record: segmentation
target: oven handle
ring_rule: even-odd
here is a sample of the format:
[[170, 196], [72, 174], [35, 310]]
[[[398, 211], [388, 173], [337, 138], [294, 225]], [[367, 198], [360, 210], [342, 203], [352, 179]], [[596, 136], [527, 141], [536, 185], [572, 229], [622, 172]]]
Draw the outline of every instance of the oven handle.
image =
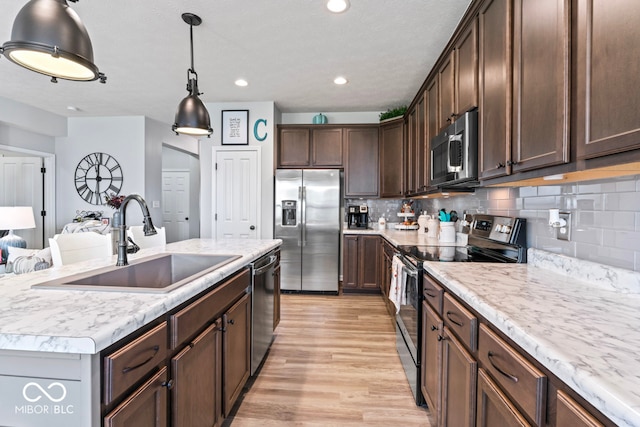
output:
[[404, 255], [398, 252], [394, 253], [403, 264], [408, 276], [412, 277], [417, 279], [419, 273], [418, 269], [405, 259]]

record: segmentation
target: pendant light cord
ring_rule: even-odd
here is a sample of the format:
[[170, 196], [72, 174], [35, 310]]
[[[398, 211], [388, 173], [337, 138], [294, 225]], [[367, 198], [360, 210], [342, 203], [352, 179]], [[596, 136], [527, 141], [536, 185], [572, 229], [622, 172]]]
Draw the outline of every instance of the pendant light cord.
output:
[[[193, 23], [190, 23], [190, 46], [191, 62], [191, 66], [187, 72], [187, 90], [190, 92], [194, 92], [195, 95], [200, 95], [202, 94], [199, 90], [197, 85], [198, 81], [198, 76], [194, 66], [194, 60], [193, 37]], [[195, 75], [194, 79], [191, 78], [191, 74]]]

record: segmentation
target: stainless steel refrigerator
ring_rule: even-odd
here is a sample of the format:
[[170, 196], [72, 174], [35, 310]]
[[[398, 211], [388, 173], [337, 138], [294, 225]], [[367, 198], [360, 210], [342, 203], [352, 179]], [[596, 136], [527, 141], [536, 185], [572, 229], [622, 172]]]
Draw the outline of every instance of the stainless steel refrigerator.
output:
[[275, 238], [282, 239], [281, 254], [281, 289], [290, 291], [313, 292], [338, 292], [340, 229], [341, 224], [340, 211], [340, 170], [321, 170], [277, 169], [276, 173], [275, 188], [275, 225], [274, 230]]

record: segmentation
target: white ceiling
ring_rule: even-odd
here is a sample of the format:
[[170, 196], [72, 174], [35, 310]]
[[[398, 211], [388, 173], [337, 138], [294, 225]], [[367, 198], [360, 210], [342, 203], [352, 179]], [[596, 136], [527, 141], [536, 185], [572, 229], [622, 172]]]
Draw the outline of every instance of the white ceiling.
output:
[[[143, 115], [168, 124], [173, 123], [175, 110], [180, 100], [186, 95], [187, 70], [190, 64], [189, 47], [189, 26], [180, 18], [183, 12], [193, 12], [203, 19], [202, 25], [194, 28], [194, 47], [195, 65], [204, 102], [274, 101], [282, 112], [322, 112], [381, 111], [411, 102], [469, 4], [471, 0], [351, 0], [351, 7], [342, 14], [331, 14], [325, 7], [326, 0], [128, 0], [83, 0], [69, 5], [77, 12], [87, 28], [93, 43], [96, 66], [108, 77], [107, 84], [63, 81], [53, 85], [47, 77], [23, 69], [2, 58], [0, 62], [0, 96], [65, 116]], [[13, 19], [27, 0], [0, 0], [0, 45], [10, 39]], [[337, 75], [348, 77], [349, 83], [342, 87], [332, 83]], [[246, 79], [250, 86], [242, 88], [233, 85], [237, 77]], [[66, 106], [76, 106], [80, 112], [69, 111]]]

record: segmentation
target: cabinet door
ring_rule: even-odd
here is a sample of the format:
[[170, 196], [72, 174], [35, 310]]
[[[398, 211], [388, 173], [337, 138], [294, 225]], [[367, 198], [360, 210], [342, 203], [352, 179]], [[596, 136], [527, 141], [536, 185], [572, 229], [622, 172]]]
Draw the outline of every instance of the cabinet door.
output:
[[603, 427], [603, 424], [596, 419], [583, 407], [565, 393], [558, 390], [557, 397], [556, 427], [566, 426], [577, 427]]
[[613, 2], [586, 0], [580, 0], [576, 2], [577, 30], [576, 44], [577, 48], [576, 92], [577, 97], [576, 132], [578, 158], [590, 158], [628, 150], [640, 147], [640, 121], [637, 116], [640, 109], [640, 87], [637, 83], [637, 79], [640, 74], [640, 63], [637, 59], [640, 55], [640, 27], [636, 18], [640, 15], [640, 2], [633, 0], [620, 0]]
[[233, 406], [240, 394], [250, 374], [250, 335], [251, 331], [250, 312], [250, 301], [249, 294], [245, 294], [242, 298], [231, 307], [223, 316], [223, 405], [223, 412], [225, 417], [228, 416]]
[[454, 121], [455, 117], [455, 112], [454, 59], [454, 55], [452, 51], [446, 57], [445, 61], [441, 66], [438, 73], [438, 80], [440, 100], [440, 116], [439, 131], [443, 129]]
[[163, 367], [154, 375], [105, 417], [104, 422], [104, 427], [128, 427], [132, 426], [141, 427], [167, 427], [167, 368]]
[[415, 176], [414, 178], [417, 192], [419, 193], [427, 190], [427, 184], [428, 180], [426, 175], [427, 173], [426, 163], [427, 159], [426, 121], [426, 92], [422, 94], [422, 95], [416, 105], [416, 140], [415, 153], [416, 163]]
[[359, 236], [353, 235], [345, 235], [343, 239], [343, 290], [358, 289], [359, 271]]
[[514, 20], [513, 117], [514, 129], [511, 153], [512, 172], [569, 162], [569, 60], [570, 56], [569, 33], [569, 0], [539, 0], [535, 1], [515, 0], [514, 9]]
[[438, 99], [438, 90], [437, 79], [435, 79], [427, 86], [427, 90], [425, 95], [426, 99], [426, 127], [425, 131], [426, 135], [426, 159], [425, 172], [427, 176], [426, 185], [429, 186], [431, 177], [432, 162], [430, 150], [430, 144], [432, 139], [438, 134], [439, 122]]
[[378, 268], [375, 266], [378, 260], [379, 240], [379, 236], [362, 236], [359, 243], [359, 274], [360, 278], [359, 283], [359, 287], [366, 290], [378, 290], [379, 288]]
[[345, 128], [346, 147], [347, 153], [346, 157], [345, 176], [345, 197], [351, 197], [367, 196], [374, 197], [378, 197], [378, 174], [379, 170], [378, 159], [379, 155], [378, 136], [378, 127], [350, 128]]
[[171, 392], [172, 423], [173, 427], [211, 427], [219, 424], [221, 420], [221, 399], [222, 389], [221, 366], [221, 320], [219, 319], [211, 325], [171, 359], [172, 377], [174, 382]]
[[[442, 369], [442, 426], [470, 427], [475, 425], [476, 401], [477, 363], [466, 349], [452, 334], [445, 326], [442, 338], [443, 347], [442, 354], [443, 358]], [[501, 424], [488, 424], [487, 426], [497, 426]]]
[[[479, 369], [478, 390], [478, 403], [477, 401], [478, 412], [477, 427], [491, 427], [495, 426], [506, 427], [530, 427], [530, 425], [509, 400], [505, 394], [491, 380], [483, 369]], [[565, 424], [559, 424], [558, 427], [565, 426]], [[575, 424], [566, 424], [568, 426], [575, 426]]]
[[440, 409], [441, 405], [441, 375], [442, 355], [441, 337], [443, 333], [443, 323], [440, 318], [424, 300], [422, 304], [423, 312], [422, 325], [423, 335], [421, 369], [421, 387], [422, 393], [433, 417], [437, 420], [441, 419]]
[[407, 113], [406, 130], [407, 128], [406, 151], [409, 154], [406, 158], [406, 180], [407, 184], [406, 193], [410, 195], [417, 193], [417, 182], [416, 178], [417, 174], [417, 159], [415, 153], [416, 153], [417, 139], [418, 132], [417, 131], [417, 111], [415, 106]]
[[403, 174], [405, 169], [403, 163], [403, 148], [404, 128], [403, 121], [401, 120], [388, 124], [382, 124], [380, 131], [380, 197], [393, 197], [398, 198], [403, 196], [404, 190]]
[[281, 269], [279, 265], [275, 269], [273, 274], [274, 280], [274, 309], [273, 330], [275, 331], [280, 322], [281, 316]]
[[480, 178], [488, 178], [506, 175], [511, 167], [507, 165], [507, 156], [510, 152], [511, 130], [511, 82], [512, 78], [511, 55], [511, 30], [512, 0], [487, 0], [479, 12], [479, 116], [478, 125]]
[[478, 55], [477, 32], [477, 20], [474, 18], [470, 25], [461, 35], [456, 42], [454, 51], [455, 57], [455, 61], [454, 65], [455, 69], [455, 112], [457, 116], [461, 115], [472, 108], [478, 106]]
[[314, 128], [312, 131], [312, 157], [311, 165], [315, 167], [341, 167], [343, 164], [343, 132], [342, 128], [321, 129]]
[[277, 146], [278, 152], [278, 167], [304, 167], [310, 165], [310, 157], [311, 147], [310, 130], [307, 128], [282, 128], [279, 132], [279, 138]]

